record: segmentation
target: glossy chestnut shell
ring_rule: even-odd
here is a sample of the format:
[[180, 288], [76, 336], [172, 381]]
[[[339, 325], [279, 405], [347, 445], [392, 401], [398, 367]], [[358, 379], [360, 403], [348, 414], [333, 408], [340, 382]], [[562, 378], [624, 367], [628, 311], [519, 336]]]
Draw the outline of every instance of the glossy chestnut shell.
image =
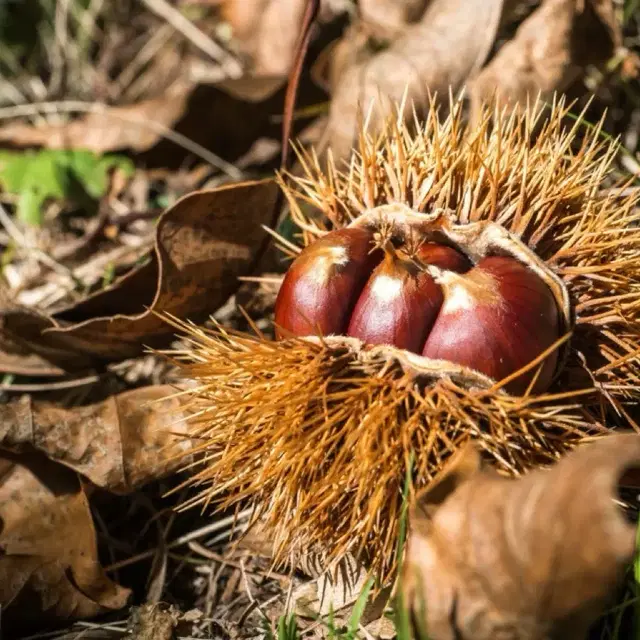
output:
[[[369, 345], [390, 345], [431, 359], [462, 365], [499, 381], [512, 375], [530, 363], [558, 340], [561, 330], [557, 301], [547, 283], [531, 268], [512, 255], [486, 255], [473, 262], [461, 247], [429, 238], [409, 250], [402, 242], [381, 241], [374, 227], [362, 226], [348, 227], [330, 232], [304, 249], [287, 271], [276, 302], [275, 319], [279, 336], [337, 335], [354, 337]], [[530, 387], [537, 393], [547, 389], [552, 381], [558, 361], [557, 351], [552, 351], [543, 362], [509, 381], [505, 388], [512, 393], [525, 393]]]

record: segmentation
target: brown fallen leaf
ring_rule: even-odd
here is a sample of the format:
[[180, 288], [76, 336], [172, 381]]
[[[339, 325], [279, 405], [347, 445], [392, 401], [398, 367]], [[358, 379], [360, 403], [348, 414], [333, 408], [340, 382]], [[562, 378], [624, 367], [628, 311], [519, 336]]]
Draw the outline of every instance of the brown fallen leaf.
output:
[[275, 93], [285, 84], [292, 62], [306, 0], [223, 0], [220, 4], [222, 18], [231, 28], [234, 43], [242, 56], [247, 62], [246, 74], [239, 78], [227, 78], [218, 83], [219, 87], [236, 98], [253, 102], [261, 102]]
[[129, 591], [108, 580], [98, 560], [94, 527], [87, 498], [77, 474], [35, 453], [16, 455], [2, 451], [0, 455], [0, 606], [2, 610], [2, 629], [8, 631], [24, 624], [43, 623], [48, 620], [83, 618], [123, 607], [128, 599]]
[[[339, 55], [342, 69], [333, 96], [324, 144], [330, 147], [335, 158], [343, 159], [349, 155], [357, 136], [360, 109], [365, 112], [376, 102], [379, 107], [372, 115], [375, 122], [381, 122], [392, 104], [401, 102], [406, 90], [405, 116], [410, 117], [414, 106], [419, 112], [429, 106], [429, 94], [448, 95], [449, 89], [458, 90], [468, 78], [482, 66], [491, 48], [502, 16], [504, 0], [431, 0], [419, 22], [409, 26], [384, 50], [376, 53], [367, 43], [364, 50], [347, 54], [342, 50]], [[350, 35], [353, 42], [361, 46], [356, 36]]]
[[[0, 330], [0, 371], [2, 371], [4, 366], [8, 370], [20, 375], [45, 376], [59, 376], [64, 374], [64, 370], [58, 367], [51, 365], [46, 359], [31, 353], [29, 349], [24, 347], [19, 343], [14, 342]], [[12, 303], [8, 287], [4, 281], [0, 279], [0, 309], [10, 307]]]
[[232, 28], [234, 39], [240, 44], [242, 51], [251, 61], [251, 76], [277, 76], [286, 77], [290, 68], [301, 22], [306, 0], [231, 0], [222, 4], [222, 15]]
[[383, 46], [402, 34], [409, 24], [419, 21], [426, 7], [427, 0], [359, 0], [358, 5], [358, 19], [350, 25], [342, 37], [333, 41], [319, 53], [311, 67], [311, 76], [316, 84], [321, 87], [329, 94], [333, 94], [346, 69], [372, 57], [372, 47]]
[[92, 111], [69, 123], [47, 124], [37, 127], [27, 124], [13, 123], [0, 127], [0, 141], [9, 143], [16, 146], [43, 146], [53, 149], [82, 148], [101, 154], [109, 151], [128, 149], [140, 152], [149, 149], [161, 139], [164, 133], [172, 127], [184, 113], [192, 87], [184, 83], [177, 83], [162, 95], [144, 100], [130, 105], [112, 106], [91, 105]]
[[410, 23], [418, 22], [423, 15], [429, 0], [359, 0], [358, 7], [360, 19], [369, 25], [374, 27], [377, 34], [388, 37], [393, 37], [399, 34]]
[[501, 477], [494, 470], [482, 469], [479, 451], [472, 445], [460, 452], [439, 478], [419, 498], [411, 516], [411, 528], [401, 585], [416, 624], [433, 640], [492, 640], [500, 636], [525, 640], [583, 640], [589, 626], [598, 618], [635, 552], [635, 528], [626, 519], [616, 502], [618, 485], [625, 471], [640, 468], [640, 436], [636, 435], [612, 436], [581, 447], [550, 469], [534, 471], [517, 480]]
[[536, 97], [540, 91], [544, 97], [550, 97], [555, 91], [562, 92], [582, 74], [588, 65], [602, 65], [610, 58], [621, 41], [621, 28], [615, 17], [613, 2], [609, 0], [547, 0], [521, 24], [512, 40], [503, 45], [491, 62], [486, 66], [470, 84], [470, 89], [474, 113], [478, 113], [483, 102], [490, 100], [496, 95], [502, 100], [523, 104]]
[[19, 365], [19, 354], [34, 354], [51, 365], [69, 371], [86, 369], [137, 355], [144, 346], [160, 346], [173, 335], [173, 329], [156, 314], [162, 312], [198, 321], [215, 311], [238, 287], [237, 277], [248, 273], [256, 254], [269, 237], [260, 225], [269, 223], [279, 189], [273, 180], [226, 185], [218, 189], [194, 192], [184, 197], [162, 215], [157, 225], [155, 251], [151, 260], [96, 294], [50, 317], [25, 308], [5, 308], [0, 311], [0, 344], [8, 353], [4, 357], [0, 352], [0, 371], [14, 371]]
[[188, 439], [174, 436], [185, 431], [184, 413], [178, 398], [172, 397], [176, 390], [166, 384], [127, 391], [95, 404], [65, 408], [52, 403], [33, 400], [33, 396], [23, 396], [0, 406], [0, 450], [9, 450], [20, 453], [35, 450], [79, 473], [96, 485], [115, 493], [128, 493], [146, 483], [164, 476], [179, 466], [175, 458], [179, 452], [183, 455], [190, 445]]
[[[220, 0], [221, 15], [231, 28], [233, 36], [233, 42], [247, 62], [246, 74], [242, 77], [222, 80], [217, 86], [237, 98], [253, 102], [260, 102], [271, 96], [284, 85], [294, 60], [295, 48], [299, 37], [302, 20], [307, 0]], [[350, 0], [322, 0], [317, 22], [328, 22], [350, 9]]]

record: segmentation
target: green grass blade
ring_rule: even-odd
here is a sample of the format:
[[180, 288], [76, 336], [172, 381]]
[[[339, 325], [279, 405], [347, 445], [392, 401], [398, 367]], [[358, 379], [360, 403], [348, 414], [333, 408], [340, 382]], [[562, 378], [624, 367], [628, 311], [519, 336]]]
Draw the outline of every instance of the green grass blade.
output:
[[347, 639], [352, 640], [355, 638], [366, 606], [368, 601], [369, 595], [374, 584], [374, 580], [371, 576], [365, 584], [353, 608], [350, 618], [348, 626]]

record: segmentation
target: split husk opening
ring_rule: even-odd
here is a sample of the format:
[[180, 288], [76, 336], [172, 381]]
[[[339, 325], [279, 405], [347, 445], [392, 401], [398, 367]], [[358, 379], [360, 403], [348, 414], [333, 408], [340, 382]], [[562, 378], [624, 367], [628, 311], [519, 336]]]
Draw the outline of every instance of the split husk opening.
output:
[[[425, 384], [443, 377], [453, 377], [466, 387], [480, 386], [497, 392], [523, 371], [540, 369], [545, 356], [556, 350], [562, 350], [555, 369], [560, 372], [566, 358], [568, 342], [574, 321], [569, 294], [565, 283], [528, 247], [496, 222], [477, 221], [461, 225], [453, 223], [452, 211], [438, 210], [427, 213], [419, 213], [400, 203], [379, 206], [364, 212], [346, 226], [368, 228], [384, 238], [386, 244], [397, 244], [411, 250], [412, 245], [431, 242], [452, 247], [475, 263], [485, 257], [497, 255], [511, 257], [525, 265], [543, 281], [552, 293], [558, 312], [561, 337], [537, 359], [512, 374], [507, 379], [496, 381], [475, 370], [444, 360], [435, 360], [388, 346], [377, 347], [388, 359], [397, 360], [405, 372], [412, 373]], [[428, 272], [437, 283], [451, 277], [459, 277], [435, 266], [420, 264], [419, 268]], [[340, 344], [341, 336], [329, 336], [323, 339], [333, 346]], [[349, 338], [341, 337], [355, 348], [356, 343]], [[371, 349], [371, 345], [360, 345], [360, 349]], [[308, 336], [313, 341], [316, 336]]]

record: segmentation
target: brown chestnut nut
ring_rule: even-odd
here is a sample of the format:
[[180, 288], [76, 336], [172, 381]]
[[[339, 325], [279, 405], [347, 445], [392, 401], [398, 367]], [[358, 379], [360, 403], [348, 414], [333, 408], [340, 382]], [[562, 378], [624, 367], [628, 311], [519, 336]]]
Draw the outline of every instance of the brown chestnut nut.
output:
[[414, 352], [419, 352], [436, 318], [443, 299], [442, 291], [431, 275], [421, 270], [409, 261], [388, 252], [383, 261], [373, 272], [359, 298], [352, 315], [347, 331], [347, 335], [359, 338], [365, 343], [374, 344], [388, 344]]
[[420, 245], [416, 253], [416, 258], [422, 263], [458, 273], [464, 273], [471, 269], [473, 265], [467, 257], [459, 251], [452, 248], [446, 245], [429, 242], [425, 242]]
[[361, 291], [375, 266], [382, 259], [382, 252], [374, 250], [372, 231], [358, 227], [333, 231], [306, 247], [294, 261], [287, 272], [277, 298], [275, 308], [275, 322], [278, 328], [298, 336], [344, 334], [348, 325], [351, 313]]
[[[426, 357], [445, 360], [470, 367], [497, 380], [507, 377], [532, 361], [559, 338], [559, 318], [555, 300], [549, 288], [534, 272], [514, 258], [497, 256], [483, 258], [470, 272], [462, 276], [447, 274], [440, 280], [444, 290], [444, 301], [437, 319], [427, 339], [422, 353]], [[534, 387], [535, 391], [547, 388], [553, 376], [557, 360], [557, 351], [545, 359]], [[507, 390], [516, 393], [523, 393], [536, 374], [537, 366], [507, 384]]]
[[[442, 291], [431, 275], [412, 260], [401, 256], [392, 249], [386, 251], [385, 259], [373, 272], [359, 298], [352, 315], [346, 334], [358, 338], [369, 344], [388, 344], [419, 354], [443, 301]], [[421, 246], [415, 256], [421, 263], [464, 271], [468, 266], [465, 257], [451, 247], [429, 243]]]

